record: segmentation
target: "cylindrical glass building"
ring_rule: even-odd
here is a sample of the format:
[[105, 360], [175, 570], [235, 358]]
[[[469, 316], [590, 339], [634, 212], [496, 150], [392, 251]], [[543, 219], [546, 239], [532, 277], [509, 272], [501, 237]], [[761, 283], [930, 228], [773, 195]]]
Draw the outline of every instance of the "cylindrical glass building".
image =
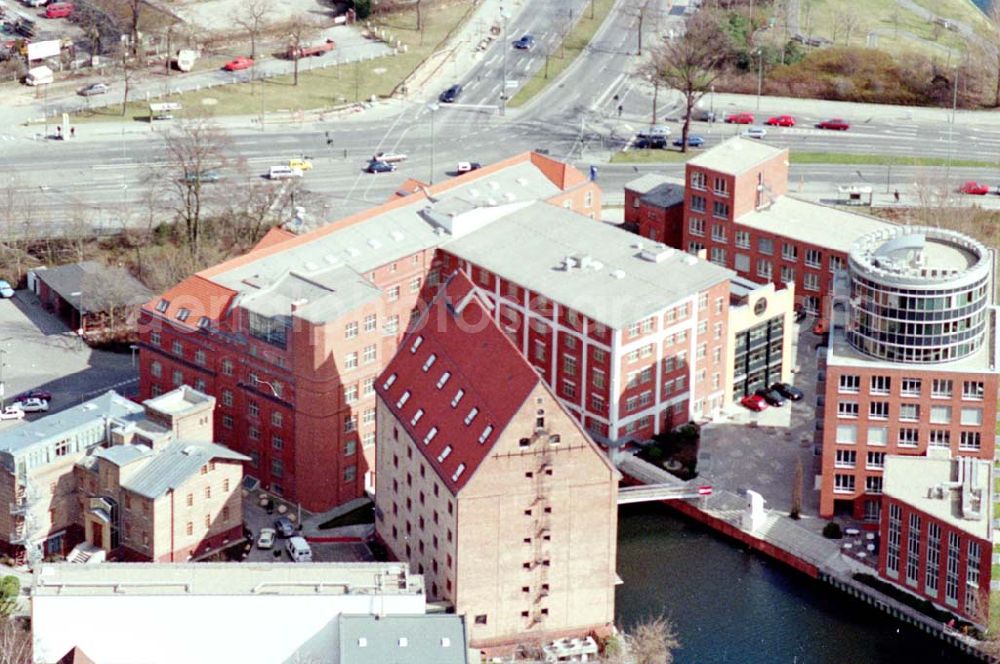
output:
[[980, 242], [957, 232], [931, 227], [901, 226], [863, 236], [853, 244], [849, 256], [850, 298], [848, 312], [847, 337], [850, 344], [862, 353], [885, 361], [918, 363], [950, 362], [976, 353], [986, 343], [987, 309], [991, 299], [991, 255]]

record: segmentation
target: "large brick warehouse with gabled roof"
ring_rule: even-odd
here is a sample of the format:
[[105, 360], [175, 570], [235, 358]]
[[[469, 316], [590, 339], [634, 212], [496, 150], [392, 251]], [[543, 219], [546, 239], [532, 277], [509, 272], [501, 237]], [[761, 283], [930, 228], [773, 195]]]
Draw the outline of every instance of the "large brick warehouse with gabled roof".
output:
[[471, 645], [480, 646], [601, 630], [613, 623], [618, 473], [501, 329], [467, 277], [457, 272], [442, 289], [378, 380], [376, 532], [392, 552], [425, 576], [429, 597], [452, 604], [457, 613], [468, 615]]

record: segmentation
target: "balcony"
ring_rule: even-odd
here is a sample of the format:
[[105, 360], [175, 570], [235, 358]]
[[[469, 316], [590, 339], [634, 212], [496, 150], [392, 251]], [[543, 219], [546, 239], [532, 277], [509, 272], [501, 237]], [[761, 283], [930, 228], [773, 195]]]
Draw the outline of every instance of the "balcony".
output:
[[11, 502], [9, 512], [11, 515], [18, 516], [23, 516], [27, 514], [29, 510], [29, 505], [27, 499], [22, 497], [15, 502]]

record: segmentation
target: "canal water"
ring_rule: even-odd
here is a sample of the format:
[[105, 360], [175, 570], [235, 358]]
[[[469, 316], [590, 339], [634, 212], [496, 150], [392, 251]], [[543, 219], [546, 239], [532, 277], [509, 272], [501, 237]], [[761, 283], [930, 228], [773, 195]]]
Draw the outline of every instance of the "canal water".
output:
[[644, 618], [661, 614], [673, 620], [683, 646], [675, 655], [675, 664], [970, 664], [975, 660], [931, 637], [898, 622], [867, 605], [721, 537], [701, 525], [677, 516], [665, 506], [653, 503], [623, 506], [619, 511], [618, 568], [623, 582], [616, 596], [618, 625], [626, 628]]

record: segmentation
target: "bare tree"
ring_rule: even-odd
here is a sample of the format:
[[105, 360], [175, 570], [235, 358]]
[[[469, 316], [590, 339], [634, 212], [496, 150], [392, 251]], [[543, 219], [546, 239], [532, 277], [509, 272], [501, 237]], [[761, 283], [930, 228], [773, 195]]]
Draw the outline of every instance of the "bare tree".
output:
[[[980, 50], [987, 51], [983, 54], [988, 58], [993, 78], [994, 99], [993, 102], [994, 107], [1000, 107], [1000, 43], [997, 43], [995, 39], [978, 41], [982, 46]], [[987, 15], [990, 24], [995, 35], [1000, 30], [1000, 4], [993, 3]]]
[[858, 29], [860, 22], [860, 17], [857, 12], [849, 11], [842, 11], [835, 14], [833, 18], [833, 41], [837, 42], [838, 38], [842, 37], [846, 46], [850, 46], [850, 41], [852, 33]]
[[165, 175], [173, 185], [173, 208], [184, 225], [184, 241], [192, 255], [198, 254], [201, 235], [205, 200], [205, 187], [220, 186], [209, 181], [213, 176], [211, 172], [222, 168], [227, 162], [226, 150], [229, 144], [229, 137], [223, 130], [203, 119], [183, 123], [167, 134], [165, 142], [168, 156]]
[[32, 640], [30, 630], [26, 628], [22, 621], [14, 619], [4, 619], [0, 624], [0, 664], [32, 664]]
[[803, 486], [804, 472], [802, 460], [798, 459], [794, 475], [792, 488], [790, 518], [799, 520], [802, 507], [803, 493]]
[[127, 115], [130, 86], [133, 72], [129, 58], [129, 52], [123, 43], [121, 50], [122, 81], [123, 85], [123, 97], [121, 114], [123, 117]]
[[627, 661], [633, 664], [672, 664], [674, 660], [674, 651], [680, 648], [681, 644], [672, 621], [662, 616], [658, 616], [635, 625], [625, 639], [627, 646], [622, 654], [617, 655], [619, 661]]
[[252, 59], [256, 59], [256, 41], [265, 25], [267, 16], [272, 12], [273, 8], [271, 0], [245, 0], [239, 12], [240, 16], [236, 20], [237, 24], [244, 28], [249, 35], [251, 48], [250, 55]]
[[665, 40], [655, 48], [647, 71], [655, 83], [664, 85], [678, 90], [684, 98], [684, 108], [681, 151], [686, 152], [692, 114], [697, 103], [709, 90], [721, 73], [721, 65], [726, 55], [725, 38], [716, 22], [704, 12], [699, 12], [689, 20], [685, 34], [679, 38]]
[[299, 78], [299, 64], [305, 44], [319, 32], [319, 26], [303, 18], [297, 18], [287, 23], [285, 27], [285, 31], [289, 38], [289, 53], [293, 61], [293, 85], [297, 86]]

